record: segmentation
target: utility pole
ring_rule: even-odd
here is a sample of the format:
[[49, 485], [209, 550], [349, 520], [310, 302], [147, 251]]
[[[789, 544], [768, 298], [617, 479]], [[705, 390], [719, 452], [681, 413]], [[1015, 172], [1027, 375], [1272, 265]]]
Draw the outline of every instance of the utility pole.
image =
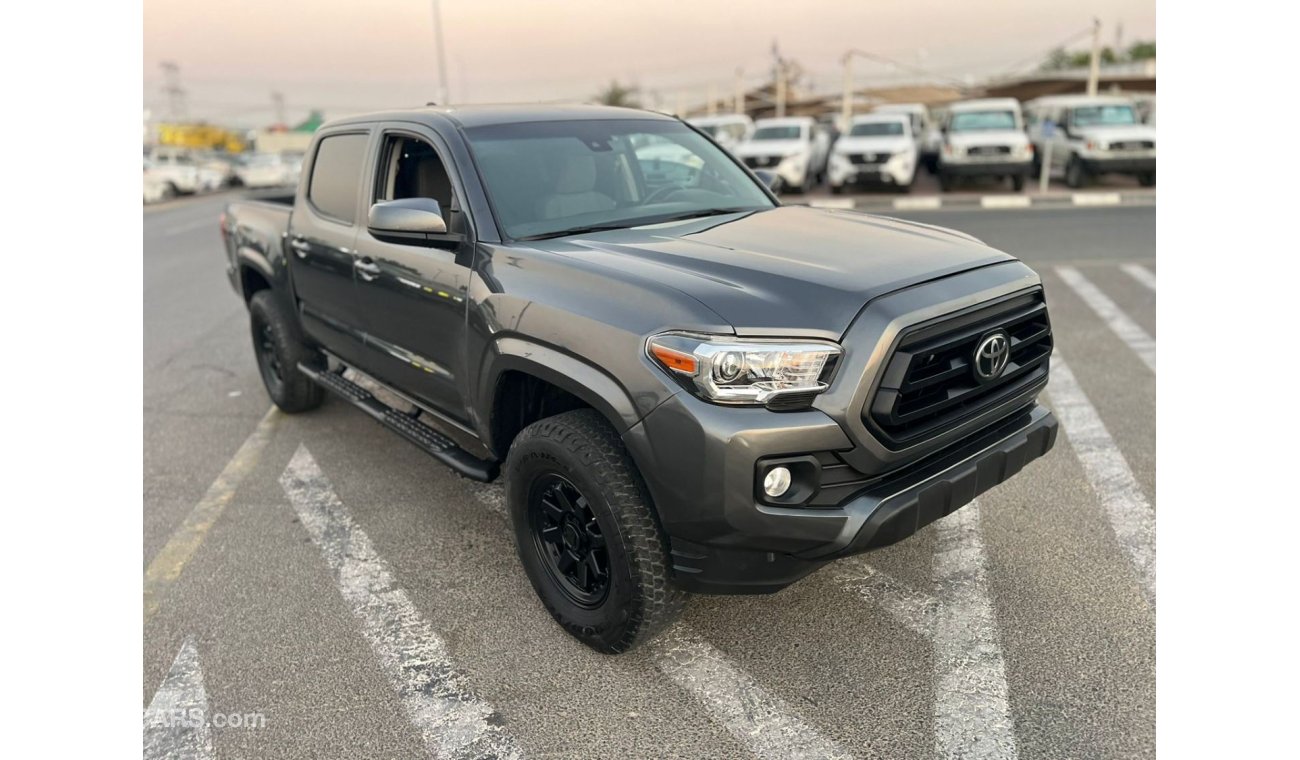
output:
[[271, 96], [274, 105], [275, 117], [277, 125], [287, 126], [285, 111], [285, 99], [283, 93], [276, 91], [272, 91]]
[[852, 51], [845, 53], [841, 60], [843, 68], [843, 86], [840, 130], [844, 133], [848, 132], [853, 113], [854, 100], [853, 89], [852, 56]]
[[715, 116], [717, 113], [717, 97], [716, 86], [711, 83], [708, 87], [708, 100], [706, 110], [708, 116]]
[[182, 120], [185, 115], [185, 91], [180, 84], [179, 66], [175, 62], [165, 61], [160, 64], [163, 71], [164, 77], [163, 93], [167, 96], [169, 113], [169, 118], [173, 123]]
[[775, 117], [780, 118], [785, 116], [787, 93], [786, 70], [785, 60], [778, 59], [777, 67], [776, 88], [776, 108]]
[[439, 0], [432, 0], [432, 5], [436, 50], [438, 60], [440, 89], [438, 101], [439, 105], [448, 105], [450, 98], [445, 51], [443, 41], [443, 34]]
[[1100, 70], [1100, 37], [1101, 23], [1099, 19], [1094, 18], [1092, 34], [1092, 45], [1089, 76], [1087, 84], [1087, 95], [1092, 96], [1097, 95]]
[[741, 115], [745, 115], [745, 91], [743, 77], [743, 68], [737, 68], [735, 72], [734, 99], [734, 109], [736, 114]]

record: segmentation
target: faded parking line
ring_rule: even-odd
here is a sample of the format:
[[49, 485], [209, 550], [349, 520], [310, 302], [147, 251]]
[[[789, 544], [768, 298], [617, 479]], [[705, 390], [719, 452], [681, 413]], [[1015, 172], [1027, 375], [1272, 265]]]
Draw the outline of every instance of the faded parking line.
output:
[[188, 760], [208, 760], [214, 756], [208, 719], [208, 705], [202, 672], [193, 636], [189, 636], [184, 641], [164, 680], [143, 713], [143, 760], [159, 760], [181, 758]]
[[1106, 295], [1076, 269], [1070, 266], [1059, 266], [1055, 269], [1062, 279], [1106, 324], [1124, 343], [1128, 345], [1149, 368], [1152, 372], [1156, 372], [1156, 341], [1124, 312]]
[[915, 591], [899, 581], [868, 564], [859, 557], [852, 557], [841, 561], [835, 571], [835, 578], [844, 589], [858, 594], [863, 600], [881, 607], [895, 620], [916, 633], [928, 639], [933, 638], [939, 600], [933, 596]]
[[938, 601], [935, 624], [935, 750], [938, 758], [1002, 759], [1013, 760], [1018, 756], [999, 632], [987, 588], [985, 555], [980, 529], [979, 503], [973, 502], [935, 523], [938, 546], [934, 562], [934, 583]]
[[1120, 546], [1132, 565], [1145, 598], [1154, 606], [1156, 593], [1155, 512], [1139, 487], [1130, 468], [1094, 407], [1078, 384], [1070, 368], [1059, 352], [1053, 352], [1051, 374], [1047, 391], [1052, 403], [1053, 411], [1083, 467], [1086, 478], [1101, 502]]
[[1121, 265], [1121, 269], [1131, 276], [1134, 279], [1152, 291], [1156, 291], [1156, 275], [1146, 268], [1140, 265], [1130, 263]]
[[472, 694], [466, 677], [455, 669], [446, 645], [395, 581], [386, 563], [377, 553], [364, 531], [355, 523], [305, 446], [300, 446], [279, 480], [300, 520], [320, 550], [344, 599], [361, 624], [361, 629], [429, 752], [437, 758], [521, 758], [513, 739], [502, 730], [493, 707]]
[[198, 503], [151, 562], [145, 572], [143, 586], [144, 618], [146, 622], [157, 612], [163, 592], [178, 578], [187, 563], [231, 500], [243, 479], [255, 466], [262, 451], [269, 441], [280, 414], [273, 406], [263, 417]]
[[817, 760], [852, 757], [849, 753], [805, 723], [780, 699], [766, 691], [741, 669], [727, 660], [721, 652], [679, 625], [648, 644], [658, 668], [678, 686], [702, 703], [719, 722], [757, 757], [775, 760]]

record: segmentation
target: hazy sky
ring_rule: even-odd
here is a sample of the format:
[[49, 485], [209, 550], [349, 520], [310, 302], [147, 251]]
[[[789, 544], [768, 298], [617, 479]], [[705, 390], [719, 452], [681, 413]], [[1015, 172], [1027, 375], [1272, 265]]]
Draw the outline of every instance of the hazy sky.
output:
[[[1114, 44], [1117, 23], [1122, 23], [1124, 44], [1155, 37], [1155, 0], [983, 0], [662, 0], [655, 2], [624, 0], [441, 0], [449, 84], [453, 102], [585, 99], [614, 77], [635, 82], [666, 106], [703, 101], [712, 85], [720, 95], [731, 92], [738, 66], [751, 84], [761, 81], [770, 63], [771, 42], [804, 67], [817, 90], [833, 90], [840, 85], [840, 56], [848, 48], [861, 48], [958, 79], [1004, 72], [1018, 64], [1029, 69], [1051, 46], [1088, 27], [1094, 14], [1103, 21], [1103, 44]], [[419, 104], [437, 98], [438, 80], [430, 0], [146, 0], [144, 8], [144, 95], [146, 108], [165, 113], [160, 61], [179, 63], [190, 116], [253, 125], [272, 118], [271, 91], [284, 92], [291, 121], [315, 106], [333, 115], [374, 108]], [[864, 86], [898, 81], [904, 74], [861, 61], [855, 65]]]

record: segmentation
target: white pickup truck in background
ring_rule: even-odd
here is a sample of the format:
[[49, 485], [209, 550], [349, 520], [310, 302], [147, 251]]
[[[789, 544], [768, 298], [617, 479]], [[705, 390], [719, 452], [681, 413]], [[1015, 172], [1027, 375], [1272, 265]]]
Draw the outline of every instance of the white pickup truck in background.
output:
[[778, 174], [781, 190], [798, 193], [821, 178], [826, 169], [830, 138], [826, 131], [810, 117], [788, 117], [757, 120], [755, 130], [751, 137], [731, 152], [751, 169], [766, 169]]
[[852, 118], [847, 132], [834, 144], [829, 161], [828, 178], [832, 193], [840, 194], [847, 185], [857, 184], [887, 185], [905, 192], [910, 191], [918, 165], [918, 149], [911, 116], [905, 113], [873, 113]]
[[946, 192], [952, 189], [956, 179], [968, 177], [1010, 178], [1014, 190], [1022, 191], [1026, 178], [1032, 170], [1034, 149], [1026, 133], [1019, 102], [1013, 98], [991, 98], [963, 101], [949, 105], [942, 129], [943, 140], [937, 168], [941, 189]]
[[1029, 135], [1036, 148], [1036, 167], [1043, 159], [1050, 162], [1049, 171], [1052, 176], [1062, 176], [1070, 188], [1086, 186], [1093, 178], [1105, 174], [1122, 174], [1134, 176], [1143, 187], [1155, 186], [1156, 178], [1156, 131], [1154, 125], [1141, 123], [1137, 106], [1132, 99], [1122, 96], [1063, 95], [1042, 97], [1027, 103], [1025, 107]]
[[720, 146], [729, 151], [733, 151], [739, 145], [750, 138], [755, 129], [754, 122], [750, 117], [743, 114], [726, 114], [722, 115], [706, 116], [690, 118], [688, 122], [711, 136]]

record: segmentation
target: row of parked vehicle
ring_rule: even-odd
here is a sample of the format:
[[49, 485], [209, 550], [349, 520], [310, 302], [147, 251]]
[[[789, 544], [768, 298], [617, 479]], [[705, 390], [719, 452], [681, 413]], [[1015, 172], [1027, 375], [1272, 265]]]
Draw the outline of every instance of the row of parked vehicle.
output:
[[300, 175], [303, 156], [299, 154], [261, 153], [236, 154], [208, 153], [170, 147], [157, 147], [144, 155], [144, 203], [151, 203], [179, 196], [213, 191], [228, 187], [264, 188], [296, 185]]
[[1046, 160], [1050, 176], [1062, 179], [1070, 187], [1079, 189], [1103, 174], [1132, 174], [1142, 186], [1154, 186], [1156, 175], [1154, 105], [1144, 108], [1127, 96], [1062, 95], [1041, 97], [1023, 104], [1012, 98], [991, 98], [955, 102], [934, 113], [923, 104], [884, 104], [841, 125], [835, 116], [819, 118], [808, 116], [761, 119], [756, 122], [740, 114], [702, 117], [689, 119], [751, 168], [775, 173], [780, 190], [797, 193], [824, 181], [837, 194], [852, 186], [875, 185], [908, 192], [922, 167], [937, 176], [942, 191], [950, 191], [963, 179], [983, 177], [1007, 181], [1019, 192], [1028, 178], [1038, 177]]

